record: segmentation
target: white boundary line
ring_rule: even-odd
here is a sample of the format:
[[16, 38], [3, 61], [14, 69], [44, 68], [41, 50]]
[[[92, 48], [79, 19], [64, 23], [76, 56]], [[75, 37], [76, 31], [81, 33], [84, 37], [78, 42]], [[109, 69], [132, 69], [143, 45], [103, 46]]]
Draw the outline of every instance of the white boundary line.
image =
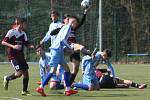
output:
[[18, 100], [24, 100], [22, 99], [11, 97], [2, 97], [0, 98], [7, 99]]

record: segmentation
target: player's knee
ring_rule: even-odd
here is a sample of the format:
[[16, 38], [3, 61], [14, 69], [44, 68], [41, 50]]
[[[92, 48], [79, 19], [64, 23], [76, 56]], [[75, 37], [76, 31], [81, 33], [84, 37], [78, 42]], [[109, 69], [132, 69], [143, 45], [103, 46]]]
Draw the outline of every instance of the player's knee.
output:
[[49, 86], [50, 89], [55, 90], [56, 88], [57, 83], [55, 82], [51, 82]]
[[22, 76], [22, 73], [21, 72], [17, 72], [16, 74], [15, 72], [15, 76], [18, 78]]
[[88, 91], [93, 91], [93, 87], [91, 86], [90, 85]]

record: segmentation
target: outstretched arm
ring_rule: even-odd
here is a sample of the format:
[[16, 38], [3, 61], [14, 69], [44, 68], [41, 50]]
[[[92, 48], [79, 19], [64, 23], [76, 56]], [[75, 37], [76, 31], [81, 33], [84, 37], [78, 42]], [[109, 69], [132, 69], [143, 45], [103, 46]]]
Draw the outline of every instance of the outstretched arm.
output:
[[107, 65], [110, 71], [112, 76], [115, 77], [117, 77], [115, 75], [115, 71], [111, 63], [109, 61]]

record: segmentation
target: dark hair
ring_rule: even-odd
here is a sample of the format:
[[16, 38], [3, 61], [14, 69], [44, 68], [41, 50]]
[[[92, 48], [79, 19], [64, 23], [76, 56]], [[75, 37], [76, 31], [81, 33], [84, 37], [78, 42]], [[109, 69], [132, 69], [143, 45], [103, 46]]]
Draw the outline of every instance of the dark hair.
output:
[[63, 16], [63, 20], [64, 19], [68, 17], [70, 17], [70, 15], [68, 14], [64, 14]]
[[28, 21], [27, 20], [26, 18], [17, 17], [16, 16], [15, 21], [17, 21], [16, 25], [17, 24], [23, 23]]
[[52, 14], [58, 15], [56, 16], [59, 16], [59, 13], [57, 11], [53, 10], [50, 12], [50, 16]]
[[109, 56], [109, 58], [112, 57], [112, 51], [110, 49], [106, 49], [102, 52], [106, 52], [108, 58]]
[[76, 19], [77, 23], [79, 23], [79, 18], [75, 16], [70, 16], [70, 18], [72, 18]]

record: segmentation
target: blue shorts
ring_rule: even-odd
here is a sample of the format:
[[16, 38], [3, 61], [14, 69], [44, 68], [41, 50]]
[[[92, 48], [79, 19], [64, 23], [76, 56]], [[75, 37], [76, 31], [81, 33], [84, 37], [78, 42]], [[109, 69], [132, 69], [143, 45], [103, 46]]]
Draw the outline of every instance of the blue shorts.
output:
[[50, 66], [53, 67], [57, 68], [58, 64], [65, 64], [66, 62], [64, 58], [64, 53], [62, 49], [50, 49], [51, 57], [50, 62]]
[[61, 81], [55, 74], [51, 77], [50, 81], [53, 82], [61, 82]]

